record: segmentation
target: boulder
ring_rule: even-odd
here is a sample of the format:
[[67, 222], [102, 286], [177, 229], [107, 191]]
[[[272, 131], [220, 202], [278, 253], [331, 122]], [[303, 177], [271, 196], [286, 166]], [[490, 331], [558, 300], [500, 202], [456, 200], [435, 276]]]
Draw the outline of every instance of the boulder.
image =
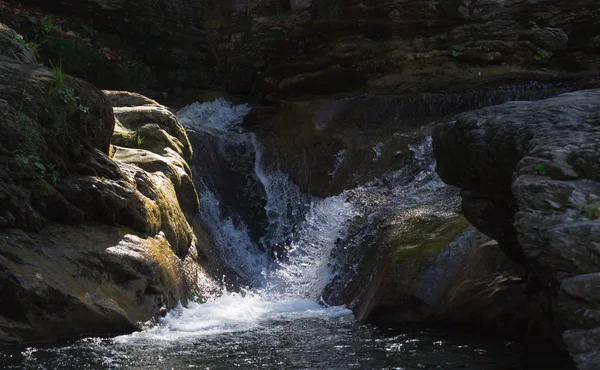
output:
[[526, 268], [530, 274], [530, 290], [545, 292], [551, 300], [555, 332], [563, 335], [565, 345], [581, 370], [599, 367], [597, 351], [600, 341], [596, 333], [600, 324], [599, 307], [593, 291], [597, 279], [595, 275], [600, 269], [597, 248], [600, 227], [598, 207], [598, 194], [600, 190], [600, 153], [596, 144], [600, 138], [600, 90], [584, 90], [537, 102], [512, 102], [463, 114], [434, 130], [434, 152], [438, 162], [437, 171], [445, 182], [461, 188], [463, 210], [467, 219], [480, 230], [500, 242], [500, 246], [511, 259]]
[[[85, 335], [100, 335], [130, 332], [153, 323], [157, 316], [181, 302], [191, 299], [202, 300], [221, 289], [212, 276], [223, 274], [200, 262], [216, 260], [209, 235], [193, 220], [200, 207], [186, 158], [191, 158], [192, 151], [184, 129], [166, 108], [142, 96], [120, 92], [105, 94], [88, 83], [65, 75], [59, 67], [49, 70], [41, 66], [23, 63], [21, 54], [15, 55], [12, 49], [1, 49], [0, 64], [0, 218], [0, 343], [58, 340]], [[112, 104], [126, 123], [115, 126], [137, 137], [129, 147], [110, 144], [116, 122]], [[115, 136], [113, 143], [123, 137]], [[208, 263], [218, 270], [217, 264]]]

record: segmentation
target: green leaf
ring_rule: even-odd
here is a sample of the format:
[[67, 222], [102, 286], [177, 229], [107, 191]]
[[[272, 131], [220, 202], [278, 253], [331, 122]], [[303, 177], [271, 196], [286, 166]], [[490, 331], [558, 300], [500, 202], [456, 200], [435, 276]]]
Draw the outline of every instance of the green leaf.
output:
[[52, 171], [51, 176], [52, 181], [55, 185], [58, 182], [59, 178], [59, 173], [56, 171]]
[[463, 53], [459, 51], [453, 50], [451, 54], [452, 54], [453, 57], [457, 57], [463, 54]]
[[39, 162], [34, 162], [34, 166], [43, 171], [47, 170], [46, 169], [45, 165], [43, 163]]
[[542, 57], [538, 55], [535, 55], [533, 58], [537, 61], [541, 61], [542, 59]]
[[536, 174], [542, 175], [546, 175], [547, 173], [544, 165], [542, 164], [537, 164], [534, 169]]
[[39, 21], [39, 24], [41, 28], [44, 32], [48, 32], [54, 28], [52, 23], [47, 20], [48, 19], [44, 18]]
[[29, 21], [35, 25], [39, 24], [38, 23], [37, 19], [33, 17], [29, 16], [27, 18]]
[[463, 45], [455, 45], [453, 48], [454, 50], [459, 51], [463, 51], [467, 48]]

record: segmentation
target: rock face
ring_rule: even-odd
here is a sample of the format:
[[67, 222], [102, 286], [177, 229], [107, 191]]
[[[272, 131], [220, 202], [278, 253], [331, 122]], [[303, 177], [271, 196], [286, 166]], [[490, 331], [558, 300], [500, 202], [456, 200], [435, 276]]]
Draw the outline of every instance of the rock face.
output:
[[[25, 36], [26, 40], [36, 44], [42, 62], [62, 60], [66, 71], [103, 88], [124, 88], [140, 90], [160, 88], [165, 92], [176, 87], [180, 90], [188, 86], [203, 87], [210, 85], [213, 72], [208, 62], [209, 54], [202, 23], [204, 1], [188, 0], [80, 0], [41, 1], [37, 0], [15, 1], [0, 2], [0, 21], [8, 24]], [[13, 12], [13, 8], [17, 8], [19, 12]]]
[[0, 203], [0, 341], [6, 343], [56, 339], [81, 335], [127, 332], [140, 327], [180, 301], [209, 295], [218, 286], [199, 262], [210, 247], [209, 237], [196, 237], [191, 225], [200, 207], [187, 162], [192, 152], [183, 128], [167, 109], [144, 97], [128, 93], [102, 92], [89, 84], [65, 75], [58, 69], [51, 71], [41, 66], [20, 62], [33, 59], [31, 55], [2, 48], [0, 54]]
[[380, 177], [387, 172], [398, 170], [411, 162], [413, 153], [410, 147], [431, 133], [431, 123], [443, 121], [459, 113], [512, 100], [537, 100], [547, 98], [582, 87], [583, 83], [527, 83], [503, 85], [492, 88], [453, 93], [422, 93], [394, 95], [361, 96], [341, 99], [331, 98], [291, 101], [272, 106], [255, 107], [244, 120], [244, 127], [255, 133], [263, 148], [262, 163], [265, 167], [284, 171], [304, 191], [321, 197], [334, 195]]
[[207, 37], [218, 59], [229, 91], [240, 93], [259, 92], [275, 99], [362, 92], [390, 94], [448, 90], [467, 90], [484, 84], [518, 80], [523, 78], [540, 79], [561, 76], [595, 74], [599, 63], [596, 34], [589, 31], [598, 28], [599, 11], [595, 0], [580, 0], [568, 2], [528, 0], [524, 1], [410, 0], [361, 1], [355, 0], [259, 0], [250, 2], [236, 1], [216, 1], [207, 5], [204, 18]]
[[600, 170], [598, 141], [600, 137], [600, 90], [584, 90], [537, 102], [515, 102], [487, 108], [461, 115], [453, 121], [434, 130], [434, 149], [438, 164], [437, 170], [444, 181], [462, 188], [463, 210], [468, 220], [480, 230], [499, 241], [506, 254], [530, 270], [530, 289], [546, 291], [551, 298], [555, 329], [562, 336], [567, 349], [581, 369], [597, 369], [600, 365], [599, 307], [597, 296], [599, 263], [598, 257]]
[[[337, 94], [354, 95], [358, 93], [395, 94], [457, 90], [468, 91], [476, 87], [516, 81], [597, 76], [599, 62], [597, 29], [600, 16], [596, 0], [579, 0], [568, 2], [549, 0], [504, 1], [438, 0], [238, 0], [216, 1], [176, 0], [68, 0], [53, 1], [27, 0], [8, 2], [10, 6], [20, 6], [18, 14], [0, 4], [0, 18], [33, 41], [38, 42], [43, 59], [59, 60], [62, 53], [70, 72], [106, 88], [160, 89], [193, 99], [199, 89], [216, 88], [243, 95], [258, 95], [272, 101]], [[46, 14], [52, 22], [51, 27], [39, 27]], [[32, 27], [31, 16], [38, 20]], [[36, 7], [43, 8], [41, 17]]]

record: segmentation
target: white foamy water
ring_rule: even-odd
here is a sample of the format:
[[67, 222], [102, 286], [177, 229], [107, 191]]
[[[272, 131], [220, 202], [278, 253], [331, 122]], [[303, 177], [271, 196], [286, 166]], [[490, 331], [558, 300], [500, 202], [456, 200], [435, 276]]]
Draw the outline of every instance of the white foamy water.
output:
[[214, 101], [203, 103], [194, 103], [177, 111], [177, 119], [185, 126], [191, 127], [196, 129], [209, 128], [220, 130], [228, 130], [238, 126], [242, 123], [243, 118], [250, 112], [251, 108], [248, 104], [234, 105], [220, 97]]
[[340, 195], [313, 201], [306, 215], [297, 232], [298, 238], [287, 247], [287, 259], [280, 263], [278, 268], [273, 272], [269, 281], [270, 285], [267, 291], [272, 291], [289, 296], [297, 296], [306, 297], [314, 300], [319, 299], [322, 291], [333, 277], [330, 264], [332, 251], [336, 245], [337, 241], [345, 237], [350, 221], [357, 213], [352, 204], [346, 201], [344, 195]]
[[275, 321], [284, 321], [313, 318], [328, 319], [351, 315], [351, 311], [343, 307], [322, 307], [312, 299], [291, 298], [277, 299], [257, 293], [247, 292], [242, 294], [224, 292], [221, 297], [213, 301], [202, 304], [192, 303], [187, 307], [180, 306], [168, 313], [166, 317], [162, 319], [160, 325], [148, 330], [114, 338], [115, 342], [121, 344], [132, 344], [148, 342], [181, 344], [180, 341], [188, 339], [193, 341], [202, 336], [214, 335], [251, 330]]

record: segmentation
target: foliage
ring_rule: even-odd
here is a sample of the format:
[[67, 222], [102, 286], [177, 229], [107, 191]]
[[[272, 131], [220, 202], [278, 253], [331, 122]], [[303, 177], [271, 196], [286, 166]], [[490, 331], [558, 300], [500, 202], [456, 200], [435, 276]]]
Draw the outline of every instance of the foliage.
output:
[[596, 219], [600, 218], [600, 200], [596, 200], [591, 202], [584, 205], [583, 210], [583, 216], [589, 219]]
[[453, 57], [457, 57], [463, 54], [463, 53], [466, 49], [467, 48], [463, 45], [454, 45], [452, 48], [451, 53]]
[[68, 105], [75, 104], [77, 109], [85, 113], [89, 113], [89, 107], [85, 106], [79, 102], [82, 100], [77, 96], [75, 94], [75, 90], [71, 87], [66, 84], [65, 80], [65, 76], [64, 72], [62, 68], [62, 64], [55, 66], [51, 61], [52, 70], [55, 82], [55, 92], [60, 100], [64, 103]]
[[38, 26], [38, 29], [42, 32], [47, 33], [54, 29], [54, 26], [46, 17], [38, 19], [34, 17], [28, 16], [27, 18], [30, 22], [36, 26]]
[[56, 166], [52, 164], [47, 164], [43, 163], [37, 155], [26, 155], [28, 156], [21, 155], [17, 155], [16, 160], [17, 164], [22, 167], [29, 167], [34, 169], [38, 172], [43, 176], [48, 176], [54, 185], [59, 181], [60, 177], [59, 173], [56, 169]]
[[140, 146], [144, 143], [145, 138], [138, 135], [137, 138], [137, 145]]
[[39, 53], [39, 47], [40, 45], [34, 42], [29, 42], [24, 39], [21, 35], [17, 35], [16, 40], [23, 46], [33, 53], [36, 57]]
[[545, 166], [542, 164], [537, 164], [534, 168], [534, 170], [535, 174], [545, 176], [547, 173]]
[[537, 61], [540, 61], [544, 59], [548, 59], [550, 56], [551, 55], [547, 52], [542, 50], [538, 50], [537, 54], [532, 57]]

